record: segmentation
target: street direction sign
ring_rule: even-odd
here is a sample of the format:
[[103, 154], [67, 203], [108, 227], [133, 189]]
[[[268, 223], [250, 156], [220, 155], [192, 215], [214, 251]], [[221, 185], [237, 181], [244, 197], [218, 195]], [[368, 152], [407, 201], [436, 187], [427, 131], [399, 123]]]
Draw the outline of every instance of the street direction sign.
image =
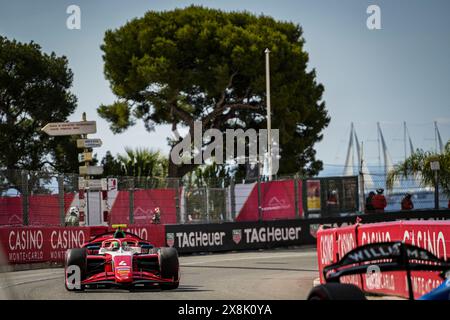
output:
[[65, 122], [49, 123], [42, 128], [41, 130], [51, 136], [59, 136], [72, 135], [87, 134], [96, 133], [96, 121], [81, 121], [79, 122]]
[[103, 174], [104, 169], [103, 166], [81, 166], [80, 165], [79, 170], [80, 175], [99, 175]]
[[108, 183], [107, 179], [91, 179], [87, 180], [81, 177], [79, 179], [79, 189], [82, 190], [87, 189], [96, 191], [99, 190], [107, 191], [108, 189]]
[[117, 190], [118, 182], [117, 178], [108, 178], [107, 181], [107, 185], [108, 183], [107, 187], [108, 191], [113, 190]]
[[78, 189], [81, 190], [85, 189], [85, 181], [86, 181], [83, 177], [79, 177], [78, 182]]
[[80, 148], [94, 148], [102, 146], [102, 140], [100, 139], [77, 139], [77, 147]]
[[436, 171], [440, 170], [440, 165], [439, 161], [432, 161], [431, 160], [430, 165], [432, 171]]
[[87, 152], [85, 153], [79, 153], [78, 156], [78, 160], [79, 162], [83, 162], [92, 161], [93, 157], [92, 152]]

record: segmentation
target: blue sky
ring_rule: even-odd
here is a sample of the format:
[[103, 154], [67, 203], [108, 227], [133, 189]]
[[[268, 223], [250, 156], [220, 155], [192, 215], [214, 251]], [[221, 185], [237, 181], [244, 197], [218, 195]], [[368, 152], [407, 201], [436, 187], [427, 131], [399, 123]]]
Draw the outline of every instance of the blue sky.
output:
[[[123, 152], [124, 146], [144, 146], [168, 152], [166, 138], [171, 134], [168, 126], [159, 127], [155, 132], [147, 133], [140, 122], [119, 136], [112, 134], [106, 122], [97, 116], [96, 109], [99, 105], [113, 102], [115, 98], [103, 76], [103, 65], [100, 48], [105, 30], [119, 27], [134, 17], [139, 17], [149, 10], [166, 10], [196, 4], [227, 10], [245, 10], [258, 14], [263, 13], [278, 19], [298, 23], [303, 27], [307, 50], [310, 56], [309, 68], [316, 68], [319, 82], [325, 85], [324, 97], [331, 119], [330, 125], [324, 132], [324, 140], [316, 145], [317, 155], [329, 168], [344, 164], [350, 125], [353, 121], [360, 140], [364, 142], [366, 159], [369, 164], [378, 164], [378, 155], [376, 121], [380, 121], [386, 141], [394, 162], [403, 159], [403, 121], [406, 121], [415, 147], [430, 149], [435, 147], [433, 121], [437, 121], [444, 141], [450, 140], [450, 21], [450, 0], [370, 0], [276, 0], [169, 1], [155, 0], [70, 0], [12, 1], [0, 0], [0, 34], [24, 42], [34, 41], [41, 45], [44, 51], [67, 56], [74, 75], [73, 91], [78, 99], [78, 109], [69, 120], [79, 120], [83, 111], [87, 112], [88, 118], [97, 120], [98, 132], [95, 136], [103, 139], [104, 145], [96, 150], [101, 158], [108, 149], [114, 153]], [[81, 9], [81, 30], [70, 30], [66, 28], [66, 7], [76, 3]], [[370, 30], [366, 27], [367, 7], [376, 3], [381, 9], [382, 30]], [[276, 101], [272, 101], [272, 108], [276, 113]]]

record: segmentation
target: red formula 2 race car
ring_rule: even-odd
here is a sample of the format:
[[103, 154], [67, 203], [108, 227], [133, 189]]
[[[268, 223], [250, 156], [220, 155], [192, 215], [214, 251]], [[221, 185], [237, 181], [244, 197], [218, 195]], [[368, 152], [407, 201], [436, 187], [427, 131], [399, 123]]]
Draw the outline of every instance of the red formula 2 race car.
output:
[[135, 288], [159, 286], [163, 290], [178, 289], [180, 279], [178, 255], [176, 249], [166, 247], [156, 248], [148, 242], [131, 233], [121, 231], [127, 225], [113, 225], [113, 228], [118, 230], [102, 234], [95, 237], [81, 247], [67, 250], [65, 258], [65, 288], [70, 291], [80, 291], [92, 288], [108, 288], [117, 287], [130, 290]]

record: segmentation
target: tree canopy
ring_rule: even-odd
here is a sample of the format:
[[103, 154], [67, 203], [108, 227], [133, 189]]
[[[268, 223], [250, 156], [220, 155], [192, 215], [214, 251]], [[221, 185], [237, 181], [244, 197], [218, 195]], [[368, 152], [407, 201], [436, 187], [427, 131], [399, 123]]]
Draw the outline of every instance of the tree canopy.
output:
[[[247, 12], [227, 12], [195, 6], [161, 12], [149, 11], [141, 18], [135, 18], [116, 30], [107, 30], [103, 45], [104, 73], [118, 99], [113, 104], [99, 106], [98, 114], [110, 122], [112, 131], [116, 133], [123, 132], [141, 118], [148, 130], [153, 130], [157, 124], [170, 124], [174, 130], [179, 126], [188, 126], [192, 138], [194, 121], [202, 121], [203, 129], [216, 128], [223, 130], [227, 128], [266, 128], [265, 89], [265, 49], [270, 48], [272, 112], [272, 128], [280, 130], [280, 173], [292, 173], [315, 174], [322, 169], [322, 163], [315, 158], [314, 144], [322, 139], [321, 131], [329, 124], [329, 119], [322, 96], [324, 90], [323, 85], [317, 83], [315, 69], [308, 70], [308, 55], [305, 50], [301, 27], [293, 23], [277, 21], [269, 16], [256, 16]], [[194, 164], [176, 165], [170, 161], [169, 176], [180, 177], [196, 168]], [[178, 141], [171, 141], [172, 146]]]
[[73, 113], [76, 107], [76, 98], [69, 90], [72, 84], [73, 75], [64, 56], [58, 58], [55, 53], [48, 54], [42, 53], [39, 45], [32, 42], [27, 44], [8, 39], [0, 36], [0, 144], [2, 148], [0, 155], [0, 167], [4, 169], [17, 169], [38, 170], [48, 166], [61, 171], [72, 171], [77, 168], [77, 156], [76, 151], [71, 151], [69, 157], [67, 153], [70, 137], [58, 137], [52, 138], [39, 130], [49, 122], [65, 121], [69, 115]]

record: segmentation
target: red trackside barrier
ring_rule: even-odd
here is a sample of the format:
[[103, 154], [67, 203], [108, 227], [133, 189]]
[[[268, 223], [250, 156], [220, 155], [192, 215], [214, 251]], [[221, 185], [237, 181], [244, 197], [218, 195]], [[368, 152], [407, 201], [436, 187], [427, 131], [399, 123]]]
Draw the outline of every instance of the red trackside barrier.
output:
[[[0, 249], [4, 254], [9, 264], [40, 263], [48, 262], [53, 263], [60, 263], [64, 261], [65, 253], [67, 249], [79, 247], [96, 235], [106, 232], [109, 227], [39, 227], [33, 226], [31, 227], [0, 227]], [[130, 226], [125, 230], [134, 233], [158, 247], [165, 245], [165, 226], [161, 224], [157, 225], [139, 226]]]

